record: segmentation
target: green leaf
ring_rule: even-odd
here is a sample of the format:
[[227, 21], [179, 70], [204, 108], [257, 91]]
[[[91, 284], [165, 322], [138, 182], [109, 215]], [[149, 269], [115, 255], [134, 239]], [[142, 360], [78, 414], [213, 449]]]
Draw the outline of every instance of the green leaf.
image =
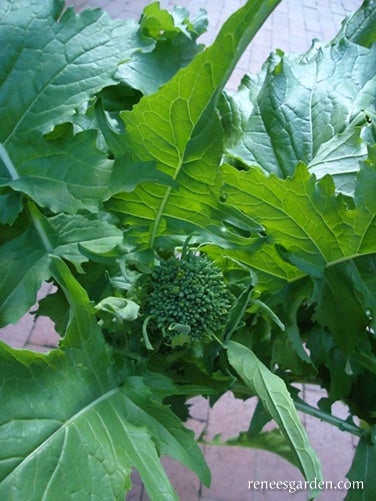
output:
[[53, 127], [69, 120], [79, 106], [85, 103], [97, 92], [106, 86], [117, 83], [114, 77], [120, 58], [129, 58], [137, 50], [149, 50], [154, 45], [140, 36], [137, 23], [112, 20], [99, 9], [87, 11], [77, 14], [70, 8], [61, 15], [63, 3], [50, 0], [45, 1], [42, 8], [35, 1], [30, 9], [30, 2], [4, 0], [0, 17], [0, 44], [4, 49], [1, 54], [0, 75], [1, 88], [0, 99], [0, 113], [2, 126], [0, 136], [0, 140], [5, 146], [16, 167], [20, 161], [28, 158], [28, 148], [36, 141], [44, 134], [51, 131]]
[[200, 451], [193, 438], [193, 433], [185, 429], [171, 411], [156, 400], [139, 376], [123, 376], [114, 363], [110, 349], [106, 346], [96, 320], [93, 308], [85, 292], [72, 277], [66, 265], [54, 258], [52, 266], [55, 277], [65, 292], [70, 303], [71, 315], [65, 338], [58, 349], [46, 355], [12, 349], [4, 344], [0, 344], [0, 354], [2, 370], [0, 435], [2, 444], [0, 455], [0, 495], [2, 499], [54, 500], [60, 497], [62, 492], [88, 500], [94, 497], [117, 499], [124, 499], [124, 490], [130, 489], [130, 476], [133, 466], [139, 471], [151, 500], [176, 500], [177, 498], [159, 461], [159, 455], [170, 455], [198, 473], [204, 483], [208, 483], [209, 475]]
[[154, 2], [144, 8], [140, 21], [140, 28], [145, 37], [150, 37], [156, 40], [156, 46], [152, 52], [145, 53], [137, 52], [130, 61], [126, 61], [120, 65], [116, 76], [122, 82], [135, 89], [141, 90], [142, 94], [147, 95], [157, 91], [161, 85], [169, 81], [180, 68], [185, 67], [202, 48], [196, 41], [197, 37], [207, 29], [207, 22], [205, 11], [201, 9], [197, 18], [189, 21], [189, 12], [183, 7], [175, 6], [171, 12], [161, 9], [158, 2]]
[[354, 488], [349, 490], [345, 498], [345, 501], [368, 501], [372, 498], [376, 490], [376, 481], [374, 473], [376, 466], [376, 445], [370, 441], [369, 437], [362, 437], [359, 441], [350, 469], [346, 475], [349, 480], [353, 482]]
[[[228, 357], [230, 363], [250, 389], [257, 394], [266, 409], [279, 426], [291, 449], [296, 459], [296, 463], [304, 476], [308, 480], [321, 479], [321, 469], [319, 461], [309, 442], [307, 435], [296, 411], [292, 400], [284, 383], [279, 377], [275, 375], [255, 356], [253, 352], [244, 346], [232, 341], [228, 342]], [[315, 490], [312, 494], [319, 494]]]
[[370, 48], [375, 41], [376, 43], [376, 33], [374, 28], [376, 23], [376, 5], [375, 0], [365, 0], [359, 9], [343, 21], [341, 29], [334, 41], [345, 37], [353, 42]]
[[[248, 232], [253, 230], [253, 222], [234, 211], [224, 212], [220, 200], [220, 175], [218, 168], [222, 153], [221, 137], [222, 133], [214, 108], [220, 93], [242, 52], [269, 13], [279, 1], [264, 2], [259, 0], [248, 3], [231, 17], [224, 25], [214, 44], [196, 57], [189, 66], [180, 71], [156, 94], [145, 97], [131, 110], [121, 113], [127, 130], [124, 137], [124, 149], [130, 151], [135, 159], [146, 161], [156, 160], [158, 167], [179, 184], [178, 190], [153, 186], [139, 187], [132, 196], [118, 198], [114, 201], [115, 207], [107, 206], [122, 215], [132, 227], [137, 240], [147, 246], [153, 247], [158, 237], [167, 231], [171, 234], [187, 234], [198, 229], [209, 233], [213, 228], [219, 238], [222, 231], [214, 226], [223, 226], [223, 221], [231, 217], [237, 225], [246, 226]], [[231, 239], [231, 234], [226, 239]]]
[[3, 326], [16, 321], [34, 304], [37, 292], [43, 281], [47, 280], [52, 276], [51, 263], [51, 256], [53, 255], [61, 257], [71, 262], [80, 270], [81, 264], [87, 260], [79, 250], [79, 246], [98, 252], [106, 252], [122, 242], [123, 234], [119, 229], [103, 221], [89, 219], [81, 215], [69, 215], [61, 214], [49, 218], [44, 216], [30, 205], [31, 216], [34, 224], [29, 226], [22, 234], [0, 247], [0, 264], [3, 271], [0, 280], [0, 325]]
[[299, 313], [303, 310], [307, 309], [313, 292], [313, 285], [310, 279], [303, 279], [287, 285], [277, 294], [272, 297], [270, 301], [270, 305], [285, 325], [285, 332], [277, 332], [275, 338], [273, 345], [272, 360], [279, 368], [292, 372], [296, 376], [307, 378], [311, 375], [316, 375], [316, 370], [310, 358], [305, 350], [303, 342], [304, 334], [301, 324]]
[[[249, 427], [247, 431], [247, 436], [250, 438], [254, 438], [259, 435], [266, 424], [271, 421], [271, 417], [260, 400], [258, 400], [257, 404], [252, 417]], [[290, 452], [291, 452], [290, 446], [289, 448]]]
[[23, 208], [22, 201], [22, 197], [17, 193], [10, 191], [6, 191], [0, 194], [0, 224], [5, 225], [12, 225], [15, 221]]
[[230, 162], [239, 162], [246, 167], [258, 165], [267, 172], [274, 173], [281, 177], [292, 175], [300, 162], [306, 164], [311, 172], [320, 178], [328, 173], [332, 175], [338, 189], [346, 193], [353, 193], [355, 176], [358, 170], [358, 161], [366, 157], [367, 149], [363, 138], [370, 127], [369, 120], [375, 117], [376, 109], [373, 97], [376, 83], [376, 46], [366, 48], [342, 39], [339, 43], [325, 46], [314, 45], [308, 52], [300, 56], [290, 56], [279, 53], [270, 58], [264, 71], [260, 76], [244, 78], [238, 94], [228, 97], [222, 106], [227, 137], [227, 157]]
[[[265, 286], [270, 290], [277, 289], [282, 280], [286, 283], [302, 277], [306, 274], [319, 278], [323, 278], [325, 268], [331, 265], [375, 252], [376, 230], [373, 192], [376, 187], [376, 169], [371, 163], [362, 165], [355, 192], [355, 208], [349, 208], [344, 197], [335, 194], [333, 183], [331, 177], [326, 177], [319, 182], [309, 174], [305, 166], [299, 165], [293, 177], [283, 180], [274, 175], [267, 176], [258, 167], [246, 172], [225, 165], [223, 171], [228, 204], [240, 210], [264, 227], [269, 239], [258, 251], [249, 256], [241, 251], [233, 253], [235, 257], [258, 272], [259, 286]], [[275, 281], [274, 288], [270, 282]]]
[[92, 212], [97, 212], [101, 206], [104, 199], [109, 198], [110, 194], [109, 187], [112, 175], [113, 161], [108, 159], [106, 154], [98, 150], [95, 144], [97, 133], [93, 131], [86, 131], [74, 136], [70, 133], [53, 141], [40, 142], [37, 150], [26, 159], [18, 164], [17, 168], [13, 166], [14, 176], [8, 170], [0, 168], [0, 185], [9, 186], [14, 190], [25, 193], [42, 207], [46, 207], [55, 213], [60, 212], [74, 213], [81, 209], [86, 209]]
[[321, 384], [327, 389], [329, 398], [333, 401], [346, 399], [349, 395], [356, 375], [346, 373], [346, 356], [339, 349], [336, 345], [332, 336], [328, 335], [327, 331], [316, 324], [310, 331], [307, 342], [306, 343], [310, 353], [310, 357], [319, 371], [324, 371], [329, 375], [323, 379]]
[[297, 467], [299, 467], [295, 456], [288, 442], [279, 429], [273, 429], [273, 430], [261, 433], [251, 437], [245, 432], [240, 433], [237, 437], [231, 438], [223, 442], [220, 435], [216, 436], [211, 441], [202, 441], [206, 444], [224, 446], [232, 446], [265, 450], [278, 455], [292, 464]]
[[342, 263], [330, 267], [325, 270], [325, 279], [319, 286], [317, 313], [316, 317], [320, 324], [329, 328], [337, 344], [346, 355], [350, 355], [358, 342], [361, 335], [365, 333], [367, 328], [370, 324], [370, 313], [375, 323], [376, 313], [376, 302], [363, 280], [354, 262]]

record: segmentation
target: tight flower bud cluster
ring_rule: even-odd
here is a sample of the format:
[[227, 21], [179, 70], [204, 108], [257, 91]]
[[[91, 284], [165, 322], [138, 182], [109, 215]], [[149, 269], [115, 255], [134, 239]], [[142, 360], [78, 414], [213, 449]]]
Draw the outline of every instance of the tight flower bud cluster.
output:
[[231, 295], [228, 290], [222, 274], [219, 268], [205, 256], [188, 253], [182, 258], [171, 257], [155, 267], [149, 281], [148, 294], [143, 307], [145, 315], [150, 316], [152, 325], [165, 336], [172, 337], [182, 331], [175, 326], [179, 326], [193, 339], [200, 339], [211, 333], [218, 334], [222, 332], [231, 304]]

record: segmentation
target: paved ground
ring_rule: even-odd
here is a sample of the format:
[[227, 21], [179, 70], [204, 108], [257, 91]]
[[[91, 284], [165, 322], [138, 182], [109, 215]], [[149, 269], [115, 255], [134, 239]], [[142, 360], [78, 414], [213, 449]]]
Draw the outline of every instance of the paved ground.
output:
[[[282, 501], [291, 499], [298, 501], [307, 499], [307, 493], [301, 492], [293, 494], [286, 491], [264, 490], [248, 490], [248, 480], [301, 480], [300, 474], [285, 461], [272, 454], [257, 450], [205, 446], [203, 450], [212, 473], [212, 486], [210, 490], [200, 485], [195, 476], [171, 461], [166, 461], [166, 468], [182, 501], [195, 501], [199, 499], [207, 501]], [[309, 48], [313, 38], [329, 40], [335, 35], [343, 18], [362, 4], [360, 0], [283, 0], [265, 24], [241, 59], [228, 86], [235, 89], [244, 73], [257, 71], [272, 49], [278, 48], [284, 51], [300, 53]], [[239, 431], [247, 429], [254, 402], [238, 402], [228, 393], [211, 410], [204, 399], [196, 398], [192, 405], [192, 419], [188, 425], [198, 434], [205, 428], [207, 440], [219, 433], [224, 433], [224, 438], [237, 435]], [[325, 480], [337, 481], [344, 480], [353, 455], [355, 440], [330, 426], [306, 416], [301, 416], [313, 445], [322, 461]], [[28, 314], [18, 324], [0, 330], [0, 338], [15, 347], [44, 351], [56, 345], [58, 339], [48, 318], [41, 317], [35, 322], [32, 315]], [[209, 31], [202, 37], [202, 42], [210, 45], [225, 18], [245, 2], [238, 0], [179, 0], [179, 4], [188, 8], [193, 16], [202, 8], [208, 11]], [[150, 2], [146, 0], [69, 0], [79, 9], [87, 7], [103, 7], [111, 16], [138, 19], [143, 7]], [[137, 475], [134, 474], [134, 487], [128, 495], [127, 500], [144, 501], [148, 499]], [[328, 490], [320, 496], [323, 501], [338, 501], [344, 498], [344, 494], [337, 490]], [[321, 395], [317, 389], [305, 387], [303, 391], [308, 402], [315, 404]], [[160, 0], [161, 7], [171, 9], [175, 2], [171, 0]], [[334, 410], [340, 417], [346, 417], [346, 410], [339, 404]], [[40, 295], [48, 294], [49, 290], [46, 286]]]

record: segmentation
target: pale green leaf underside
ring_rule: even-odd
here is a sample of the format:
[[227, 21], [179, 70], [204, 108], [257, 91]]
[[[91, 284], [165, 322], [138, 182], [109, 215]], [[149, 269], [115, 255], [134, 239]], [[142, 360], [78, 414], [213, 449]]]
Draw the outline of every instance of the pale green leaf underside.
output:
[[369, 125], [369, 118], [376, 116], [374, 96], [376, 85], [376, 46], [370, 49], [342, 40], [339, 44], [322, 46], [317, 45], [301, 56], [276, 56], [268, 62], [264, 76], [245, 78], [238, 94], [229, 97], [223, 110], [225, 123], [229, 130], [227, 141], [227, 153], [229, 157], [239, 160], [247, 166], [260, 165], [265, 171], [275, 173], [282, 177], [292, 175], [298, 162], [304, 162], [319, 179], [328, 173], [333, 176], [337, 187], [344, 192], [353, 194], [355, 175], [359, 168], [358, 162], [366, 157], [367, 149], [362, 137], [363, 132]]
[[292, 400], [282, 379], [275, 375], [255, 356], [253, 352], [243, 345], [230, 341], [228, 344], [228, 355], [230, 363], [253, 392], [257, 394], [264, 406], [271, 416], [276, 422], [289, 443], [292, 450], [295, 453], [297, 462], [301, 471], [306, 479], [311, 481], [322, 479], [320, 462], [310, 444], [307, 435], [296, 411]]

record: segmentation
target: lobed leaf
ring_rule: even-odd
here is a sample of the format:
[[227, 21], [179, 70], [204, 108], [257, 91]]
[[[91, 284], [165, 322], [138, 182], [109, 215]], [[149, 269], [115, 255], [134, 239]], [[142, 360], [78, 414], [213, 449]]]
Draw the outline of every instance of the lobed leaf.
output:
[[43, 207], [47, 207], [55, 213], [61, 212], [74, 213], [81, 209], [86, 209], [92, 212], [97, 212], [101, 206], [104, 199], [109, 197], [109, 189], [113, 168], [113, 161], [108, 159], [106, 154], [98, 150], [95, 144], [97, 133], [93, 131], [87, 131], [73, 136], [69, 134], [59, 140], [40, 142], [40, 151], [30, 154], [28, 158], [18, 164], [17, 168], [13, 167], [15, 175], [12, 176], [8, 169], [0, 168], [0, 185], [7, 186], [20, 193], [24, 193]]
[[360, 8], [342, 22], [342, 27], [335, 39], [347, 38], [353, 42], [370, 48], [376, 40], [376, 34], [374, 28], [376, 21], [376, 5], [375, 0], [364, 0]]
[[[56, 126], [73, 120], [95, 95], [106, 86], [118, 84], [116, 73], [119, 61], [130, 59], [136, 51], [150, 51], [155, 45], [154, 40], [142, 38], [137, 23], [112, 20], [99, 9], [76, 14], [72, 8], [63, 11], [64, 3], [56, 0], [47, 0], [42, 4], [34, 2], [3, 0], [0, 12], [0, 44], [3, 48], [0, 57], [0, 141], [2, 148], [0, 163], [0, 185], [10, 187], [31, 197], [40, 205], [54, 211], [76, 212], [83, 208], [93, 212], [97, 211], [105, 198], [110, 196], [108, 189], [111, 178], [113, 163], [95, 145], [98, 132], [88, 131], [73, 137], [70, 128], [62, 134], [63, 129], [56, 131]], [[12, 223], [17, 215], [14, 211], [4, 218], [6, 223]], [[42, 137], [53, 130], [52, 137]], [[19, 210], [21, 196], [17, 196]]]
[[158, 91], [159, 87], [169, 81], [180, 68], [184, 67], [202, 50], [203, 46], [196, 43], [197, 37], [207, 29], [207, 22], [205, 10], [201, 9], [197, 17], [190, 22], [189, 13], [184, 7], [175, 6], [171, 12], [161, 9], [158, 2], [153, 2], [144, 8], [140, 21], [140, 29], [145, 37], [151, 37], [157, 42], [153, 52], [137, 52], [131, 60], [119, 65], [117, 76], [119, 80], [134, 89], [138, 89], [144, 96]]
[[151, 45], [140, 37], [137, 23], [113, 21], [100, 10], [88, 10], [76, 15], [71, 8], [62, 13], [63, 2], [45, 1], [42, 9], [35, 1], [31, 10], [28, 2], [16, 2], [5, 0], [0, 21], [0, 44], [12, 45], [11, 50], [2, 52], [0, 76], [1, 87], [0, 102], [0, 112], [2, 119], [0, 140], [5, 146], [16, 165], [25, 153], [23, 148], [16, 148], [22, 143], [39, 139], [41, 135], [51, 131], [54, 126], [69, 120], [77, 108], [105, 86], [116, 83], [114, 76], [119, 59], [130, 57], [135, 50], [150, 49]]
[[[133, 109], [122, 113], [126, 129], [123, 141], [125, 150], [130, 151], [135, 159], [146, 161], [155, 160], [159, 168], [178, 183], [179, 189], [157, 187], [153, 185], [138, 188], [131, 196], [117, 198], [107, 207], [118, 212], [132, 226], [137, 240], [145, 245], [154, 246], [157, 237], [165, 232], [184, 234], [197, 230], [207, 230], [219, 225], [223, 227], [223, 220], [228, 217], [220, 202], [218, 166], [222, 155], [222, 132], [214, 108], [220, 93], [243, 50], [278, 1], [263, 2], [249, 2], [232, 16], [225, 24], [213, 45], [200, 54], [185, 68], [179, 71], [158, 93], [143, 98]], [[251, 222], [233, 210], [230, 215], [239, 225], [252, 226]]]
[[[314, 277], [322, 277], [325, 267], [340, 261], [348, 260], [374, 252], [375, 215], [372, 194], [376, 185], [375, 168], [368, 164], [362, 167], [356, 190], [356, 208], [349, 208], [344, 198], [335, 194], [333, 182], [329, 176], [317, 183], [314, 176], [310, 176], [303, 164], [298, 166], [293, 177], [283, 180], [274, 175], [268, 176], [255, 167], [246, 173], [225, 165], [223, 171], [228, 204], [239, 209], [264, 227], [270, 241], [250, 257], [240, 252], [235, 255], [259, 272], [259, 282], [269, 279], [264, 275], [273, 275], [276, 282], [282, 278], [274, 269], [278, 266], [285, 269], [286, 281], [291, 281], [308, 274]], [[295, 269], [282, 262], [282, 258], [296, 267]]]

